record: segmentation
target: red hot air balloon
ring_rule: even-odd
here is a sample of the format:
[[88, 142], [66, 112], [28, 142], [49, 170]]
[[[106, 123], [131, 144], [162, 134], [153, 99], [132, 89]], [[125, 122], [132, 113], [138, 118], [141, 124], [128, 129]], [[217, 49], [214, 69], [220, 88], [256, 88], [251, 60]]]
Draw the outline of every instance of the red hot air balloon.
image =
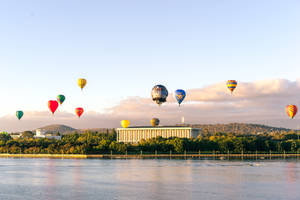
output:
[[80, 107], [78, 108], [76, 108], [75, 111], [76, 115], [80, 118], [84, 111], [84, 109]]
[[288, 116], [292, 119], [293, 119], [297, 112], [297, 106], [295, 105], [287, 105], [286, 108], [286, 112]]
[[57, 109], [59, 105], [59, 103], [58, 102], [54, 100], [50, 100], [49, 102], [48, 100], [48, 107], [52, 113], [53, 115], [54, 113]]

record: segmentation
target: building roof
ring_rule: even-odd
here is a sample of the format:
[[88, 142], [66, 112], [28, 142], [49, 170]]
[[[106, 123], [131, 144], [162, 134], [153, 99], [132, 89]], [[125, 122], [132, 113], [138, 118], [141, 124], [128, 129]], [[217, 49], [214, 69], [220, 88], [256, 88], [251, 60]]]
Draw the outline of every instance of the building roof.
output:
[[156, 127], [150, 126], [131, 126], [127, 128], [119, 128], [122, 129], [144, 129], [148, 128], [155, 129], [162, 129], [167, 128], [165, 129], [176, 128], [181, 128], [179, 129], [185, 128], [196, 129], [198, 128], [192, 128], [191, 126], [187, 126], [183, 125], [181, 126], [154, 126]]

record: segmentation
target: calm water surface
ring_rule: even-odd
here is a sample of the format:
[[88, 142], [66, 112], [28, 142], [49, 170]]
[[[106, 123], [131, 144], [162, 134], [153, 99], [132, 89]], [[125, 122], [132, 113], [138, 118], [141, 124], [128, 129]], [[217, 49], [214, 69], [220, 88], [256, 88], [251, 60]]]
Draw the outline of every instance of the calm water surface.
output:
[[283, 199], [300, 200], [300, 160], [250, 161], [225, 161], [203, 160], [100, 160], [42, 159], [12, 159], [0, 159], [0, 199], [14, 200], [19, 199], [25, 200], [30, 199], [57, 200], [71, 200], [118, 199], [182, 199], [210, 199], [208, 200], [241, 199], [273, 199], [271, 200]]

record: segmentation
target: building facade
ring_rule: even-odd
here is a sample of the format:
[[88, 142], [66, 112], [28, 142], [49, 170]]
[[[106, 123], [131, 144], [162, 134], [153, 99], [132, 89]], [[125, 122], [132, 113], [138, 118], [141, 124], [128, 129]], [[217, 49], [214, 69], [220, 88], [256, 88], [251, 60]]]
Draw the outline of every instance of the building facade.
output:
[[43, 138], [54, 139], [61, 140], [61, 136], [54, 136], [51, 134], [47, 134], [47, 131], [43, 129], [36, 129], [36, 135], [33, 137], [38, 138]]
[[145, 139], [149, 139], [159, 137], [168, 138], [172, 137], [185, 138], [196, 138], [200, 133], [201, 129], [197, 129], [189, 127], [183, 127], [177, 126], [173, 127], [169, 126], [171, 127], [140, 127], [118, 128], [117, 131], [117, 140], [118, 142], [131, 143], [138, 143], [140, 140]]

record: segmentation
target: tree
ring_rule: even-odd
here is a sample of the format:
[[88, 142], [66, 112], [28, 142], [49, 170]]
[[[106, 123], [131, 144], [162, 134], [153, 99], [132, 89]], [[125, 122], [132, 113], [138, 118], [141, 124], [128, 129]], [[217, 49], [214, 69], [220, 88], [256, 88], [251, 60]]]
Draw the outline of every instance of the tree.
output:
[[54, 133], [53, 132], [53, 136], [60, 136], [62, 135], [58, 132]]
[[23, 138], [33, 138], [34, 134], [32, 131], [24, 131], [21, 136]]
[[0, 134], [0, 141], [6, 142], [7, 141], [12, 139], [12, 137], [10, 135], [6, 134]]
[[170, 144], [172, 144], [174, 148], [174, 150], [178, 153], [180, 153], [184, 151], [184, 149], [183, 140], [179, 138], [175, 138], [171, 140], [170, 139]]
[[296, 152], [297, 150], [297, 145], [296, 141], [291, 141], [291, 150], [292, 152]]

